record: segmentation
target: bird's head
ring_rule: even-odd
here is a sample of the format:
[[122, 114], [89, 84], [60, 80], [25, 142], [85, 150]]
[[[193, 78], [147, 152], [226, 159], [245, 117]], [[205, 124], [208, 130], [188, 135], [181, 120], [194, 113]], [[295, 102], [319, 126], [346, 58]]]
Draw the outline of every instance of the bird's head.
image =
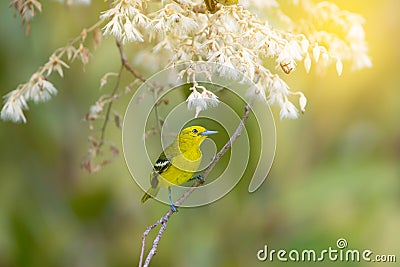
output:
[[201, 126], [191, 126], [182, 130], [179, 135], [179, 141], [181, 149], [184, 147], [188, 146], [190, 147], [197, 146], [197, 147], [210, 135], [217, 133], [217, 131], [212, 131], [205, 128]]

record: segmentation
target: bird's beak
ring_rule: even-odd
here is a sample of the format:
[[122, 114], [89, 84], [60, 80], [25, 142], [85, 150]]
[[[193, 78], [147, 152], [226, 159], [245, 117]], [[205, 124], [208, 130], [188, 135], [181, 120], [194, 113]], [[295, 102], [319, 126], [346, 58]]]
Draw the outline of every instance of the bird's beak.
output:
[[202, 132], [198, 135], [203, 136], [207, 136], [218, 133], [218, 131], [207, 130]]

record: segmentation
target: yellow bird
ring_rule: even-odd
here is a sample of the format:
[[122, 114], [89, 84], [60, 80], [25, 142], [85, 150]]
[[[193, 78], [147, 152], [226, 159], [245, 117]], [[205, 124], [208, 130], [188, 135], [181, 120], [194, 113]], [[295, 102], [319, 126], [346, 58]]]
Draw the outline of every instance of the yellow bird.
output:
[[192, 179], [197, 179], [204, 180], [202, 176], [193, 177], [193, 175], [198, 169], [202, 159], [202, 153], [200, 149], [201, 144], [209, 135], [217, 133], [217, 131], [210, 131], [201, 126], [193, 126], [183, 129], [175, 139], [172, 144], [167, 147], [160, 155], [153, 167], [153, 170], [150, 176], [151, 187], [144, 195], [141, 200], [143, 204], [148, 199], [156, 196], [159, 191], [161, 186], [168, 188], [168, 191], [171, 211], [176, 212], [176, 208], [173, 204], [171, 193], [171, 185], [180, 185]]

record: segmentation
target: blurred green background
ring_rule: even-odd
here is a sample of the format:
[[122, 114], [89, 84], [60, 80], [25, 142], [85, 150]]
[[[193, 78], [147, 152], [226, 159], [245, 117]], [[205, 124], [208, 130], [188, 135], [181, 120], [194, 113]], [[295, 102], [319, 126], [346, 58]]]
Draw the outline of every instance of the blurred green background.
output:
[[[376, 254], [396, 254], [399, 262], [400, 252], [400, 128], [399, 123], [400, 105], [399, 44], [400, 20], [398, 13], [400, 2], [396, 0], [377, 1], [334, 1], [343, 8], [362, 14], [367, 20], [365, 27], [374, 68], [351, 73], [346, 63], [343, 76], [338, 78], [333, 67], [326, 75], [304, 74], [303, 68], [285, 78], [294, 90], [302, 90], [308, 98], [309, 105], [306, 114], [294, 121], [277, 121], [277, 149], [274, 164], [266, 182], [253, 195], [247, 192], [249, 178], [245, 177], [229, 195], [209, 206], [191, 209], [181, 209], [178, 215], [172, 217], [151, 266], [282, 266], [288, 263], [258, 261], [255, 253], [266, 245], [272, 249], [326, 249], [330, 246], [335, 248], [337, 238], [346, 238], [350, 249], [370, 249]], [[78, 167], [88, 148], [87, 138], [89, 131], [82, 119], [89, 108], [103, 92], [98, 91], [99, 82], [104, 73], [119, 70], [119, 55], [112, 40], [105, 40], [97, 50], [92, 50], [91, 60], [84, 72], [80, 63], [73, 63], [63, 79], [52, 75], [51, 80], [59, 90], [59, 94], [46, 104], [30, 106], [27, 125], [0, 122], [0, 266], [137, 266], [142, 232], [168, 209], [152, 200], [144, 205], [140, 204], [141, 191], [130, 176], [122, 156], [96, 174], [89, 174]], [[0, 2], [0, 94], [4, 95], [29, 78], [39, 65], [45, 63], [53, 50], [80, 33], [81, 28], [97, 21], [99, 12], [107, 9], [106, 4], [100, 1], [90, 6], [68, 7], [53, 1], [42, 1], [44, 11], [34, 19], [30, 35], [26, 37], [6, 0]], [[326, 262], [322, 263], [290, 263], [295, 266], [396, 266], [396, 264]], [[111, 126], [106, 136], [120, 146], [121, 132]], [[115, 106], [122, 114], [128, 102], [128, 96]], [[141, 65], [135, 66], [149, 76]], [[278, 109], [273, 107], [274, 113], [278, 119]], [[112, 88], [106, 87], [104, 92], [109, 92]]]

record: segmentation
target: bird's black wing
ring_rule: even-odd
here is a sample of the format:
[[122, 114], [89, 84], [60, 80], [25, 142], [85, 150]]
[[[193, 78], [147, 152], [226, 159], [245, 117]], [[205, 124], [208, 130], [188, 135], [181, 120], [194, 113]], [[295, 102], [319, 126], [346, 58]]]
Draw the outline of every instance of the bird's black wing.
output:
[[156, 162], [153, 167], [153, 171], [152, 173], [150, 183], [151, 181], [151, 186], [155, 189], [158, 185], [159, 180], [158, 179], [159, 174], [161, 174], [164, 172], [172, 165], [170, 161], [163, 151], [162, 152]]
[[159, 174], [163, 173], [165, 171], [172, 165], [170, 161], [167, 156], [166, 156], [164, 152], [162, 152], [154, 165], [154, 171], [155, 171]]

